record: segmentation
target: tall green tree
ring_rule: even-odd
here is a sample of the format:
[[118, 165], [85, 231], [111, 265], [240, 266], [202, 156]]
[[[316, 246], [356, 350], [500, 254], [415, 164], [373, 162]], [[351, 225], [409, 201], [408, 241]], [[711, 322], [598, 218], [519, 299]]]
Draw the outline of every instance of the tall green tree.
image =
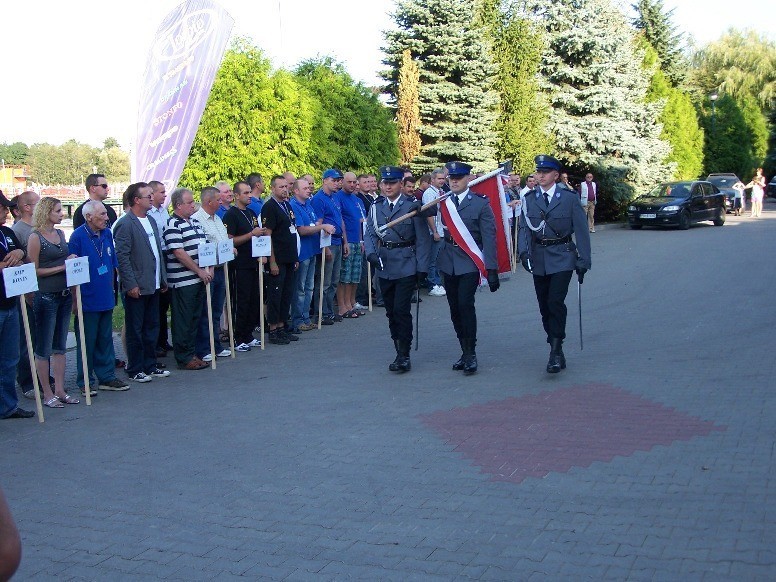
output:
[[4, 160], [4, 163], [8, 165], [23, 165], [27, 163], [27, 159], [29, 152], [29, 148], [24, 142], [15, 142], [10, 144], [3, 142], [5, 143], [0, 144], [0, 159]]
[[219, 180], [231, 182], [243, 179], [248, 173], [256, 171], [266, 175], [276, 174], [288, 170], [299, 172], [307, 169], [313, 123], [313, 106], [308, 95], [290, 74], [284, 71], [272, 73], [269, 61], [258, 48], [245, 39], [236, 39], [226, 54], [216, 77], [188, 158], [180, 179], [182, 185], [198, 190]]
[[497, 115], [498, 93], [492, 88], [496, 68], [493, 64], [485, 40], [473, 24], [475, 13], [475, 0], [399, 0], [393, 17], [399, 29], [385, 33], [386, 40], [384, 64], [390, 68], [381, 74], [388, 84], [386, 88], [392, 103], [396, 104], [398, 75], [403, 52], [408, 49], [420, 67], [420, 83], [419, 87], [421, 152], [412, 165], [413, 170], [425, 171], [453, 159], [459, 159], [471, 163], [479, 170], [494, 169], [497, 164], [495, 147], [497, 136], [494, 127]]
[[82, 183], [85, 177], [98, 167], [99, 150], [71, 139], [59, 146], [43, 143], [30, 146], [27, 162], [30, 167], [30, 173], [33, 181], [45, 184], [54, 184], [73, 185]]
[[537, 78], [543, 46], [540, 30], [528, 19], [523, 17], [512, 2], [505, 4], [500, 0], [480, 0], [478, 17], [488, 38], [491, 56], [498, 69], [492, 84], [499, 95], [499, 106], [495, 129], [497, 133], [496, 152], [499, 160], [511, 159], [515, 170], [525, 174], [532, 171], [536, 154], [553, 150], [554, 144], [545, 127], [548, 114], [548, 106], [539, 89]]
[[641, 66], [643, 55], [636, 45], [633, 32], [622, 13], [608, 0], [560, 0], [549, 3], [538, 0], [527, 0], [528, 7], [544, 26], [547, 46], [543, 54], [540, 72], [542, 89], [546, 91], [552, 107], [549, 128], [556, 139], [558, 155], [578, 174], [590, 169], [600, 178], [602, 188], [601, 209], [604, 215], [619, 215], [632, 196], [660, 180], [670, 177], [671, 169], [666, 160], [670, 150], [668, 144], [660, 139], [661, 126], [656, 122], [661, 111], [660, 102], [646, 102], [648, 76]]
[[295, 70], [295, 77], [312, 100], [312, 133], [308, 164], [317, 172], [329, 167], [336, 167], [357, 172], [375, 171], [376, 166], [395, 163], [399, 156], [396, 129], [391, 110], [381, 104], [375, 92], [352, 79], [341, 64], [328, 57], [303, 61]]
[[97, 156], [97, 169], [99, 173], [103, 173], [109, 182], [127, 182], [130, 178], [130, 158], [127, 152], [116, 146], [112, 146], [101, 149]]
[[417, 63], [413, 59], [408, 49], [403, 52], [403, 57], [398, 79], [397, 112], [398, 143], [401, 156], [401, 163], [408, 166], [420, 152], [421, 142], [418, 131], [420, 124], [420, 118], [418, 94], [419, 70]]
[[657, 52], [643, 39], [644, 59], [644, 68], [652, 74], [647, 94], [647, 102], [659, 101], [663, 103], [663, 108], [658, 120], [662, 125], [661, 138], [669, 144], [671, 148], [667, 161], [674, 165], [673, 177], [677, 179], [695, 179], [703, 172], [704, 136], [691, 96], [681, 88], [672, 86], [660, 66]]
[[702, 108], [705, 134], [705, 173], [730, 172], [736, 173], [741, 179], [745, 179], [751, 172], [754, 162], [751, 134], [742, 108], [735, 98], [729, 95], [722, 95], [716, 102], [713, 108], [711, 101], [707, 98]]
[[636, 29], [642, 31], [648, 43], [654, 48], [657, 53], [661, 69], [670, 83], [675, 87], [681, 84], [685, 79], [688, 67], [688, 63], [683, 51], [684, 47], [683, 35], [671, 21], [674, 9], [666, 11], [662, 0], [639, 0], [631, 6], [636, 12], [637, 16], [633, 19], [633, 24]]

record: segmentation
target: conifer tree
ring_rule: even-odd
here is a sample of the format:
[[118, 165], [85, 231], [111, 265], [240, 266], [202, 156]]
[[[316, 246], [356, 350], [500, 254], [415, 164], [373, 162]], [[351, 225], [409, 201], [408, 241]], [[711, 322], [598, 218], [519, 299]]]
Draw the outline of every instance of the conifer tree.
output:
[[646, 40], [657, 52], [661, 69], [667, 78], [673, 86], [678, 86], [685, 80], [688, 64], [683, 54], [683, 36], [671, 22], [674, 9], [665, 11], [662, 0], [639, 0], [631, 6], [637, 13], [637, 17], [633, 19], [633, 24], [636, 29], [642, 31]]
[[398, 74], [404, 49], [409, 49], [419, 66], [419, 95], [421, 151], [412, 165], [413, 170], [425, 171], [456, 158], [471, 163], [479, 170], [490, 170], [496, 167], [495, 149], [496, 135], [494, 128], [499, 95], [491, 89], [495, 70], [488, 53], [487, 45], [479, 31], [473, 28], [474, 0], [399, 0], [394, 17], [399, 30], [386, 32], [385, 63], [390, 68], [381, 74], [388, 83], [386, 89], [392, 104], [396, 105]]
[[611, 215], [619, 214], [629, 199], [656, 182], [670, 177], [671, 169], [665, 161], [670, 150], [668, 145], [660, 139], [661, 126], [657, 121], [662, 105], [658, 102], [646, 103], [647, 75], [641, 66], [643, 54], [636, 46], [632, 30], [619, 10], [608, 0], [559, 0], [548, 3], [541, 0], [527, 0], [528, 7], [544, 26], [546, 46], [540, 69], [542, 91], [546, 90], [552, 108], [548, 125], [556, 140], [558, 155], [578, 173], [591, 169], [601, 178], [603, 213]]
[[421, 140], [418, 131], [420, 124], [419, 102], [418, 95], [419, 71], [417, 63], [413, 60], [409, 49], [404, 49], [401, 66], [398, 79], [397, 114], [398, 143], [401, 156], [401, 163], [408, 166], [420, 152]]

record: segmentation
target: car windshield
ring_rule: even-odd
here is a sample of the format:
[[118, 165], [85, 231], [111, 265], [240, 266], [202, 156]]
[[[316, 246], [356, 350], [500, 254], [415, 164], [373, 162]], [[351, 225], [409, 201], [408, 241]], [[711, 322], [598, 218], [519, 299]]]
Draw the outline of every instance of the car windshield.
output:
[[673, 198], [683, 198], [689, 196], [692, 183], [690, 182], [678, 182], [674, 183], [668, 183], [660, 184], [649, 193], [648, 196], [656, 198], [660, 197]]
[[707, 180], [719, 188], [731, 188], [739, 181], [737, 177], [733, 176], [710, 176]]

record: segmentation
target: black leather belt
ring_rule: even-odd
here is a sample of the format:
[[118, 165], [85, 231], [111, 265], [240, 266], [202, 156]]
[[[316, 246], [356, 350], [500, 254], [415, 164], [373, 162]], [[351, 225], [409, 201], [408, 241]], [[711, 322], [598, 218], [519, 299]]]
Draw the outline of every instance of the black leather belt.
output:
[[386, 241], [382, 243], [385, 248], [390, 249], [401, 248], [405, 248], [410, 247], [415, 245], [415, 240], [411, 241], [395, 242], [390, 241]]
[[[447, 234], [446, 234], [444, 238], [445, 242], [455, 247], [459, 247], [460, 245], [455, 241], [453, 237]], [[479, 241], [475, 239], [475, 243], [478, 247], [481, 246]]]
[[537, 244], [541, 246], [551, 246], [568, 243], [572, 241], [571, 235], [567, 235], [567, 236], [559, 238], [551, 239], [546, 239], [536, 240]]

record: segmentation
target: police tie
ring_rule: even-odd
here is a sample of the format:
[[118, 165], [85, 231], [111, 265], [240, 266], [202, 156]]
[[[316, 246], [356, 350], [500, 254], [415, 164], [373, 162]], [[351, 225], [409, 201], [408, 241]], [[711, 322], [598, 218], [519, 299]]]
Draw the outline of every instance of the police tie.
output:
[[455, 195], [452, 196], [455, 207], [458, 208], [459, 206], [459, 200], [458, 195], [453, 194]]
[[544, 192], [543, 194], [546, 206], [549, 207], [549, 202], [550, 204], [549, 197], [549, 196], [547, 192]]
[[394, 207], [394, 203], [390, 202], [389, 205], [389, 211], [392, 213]]

